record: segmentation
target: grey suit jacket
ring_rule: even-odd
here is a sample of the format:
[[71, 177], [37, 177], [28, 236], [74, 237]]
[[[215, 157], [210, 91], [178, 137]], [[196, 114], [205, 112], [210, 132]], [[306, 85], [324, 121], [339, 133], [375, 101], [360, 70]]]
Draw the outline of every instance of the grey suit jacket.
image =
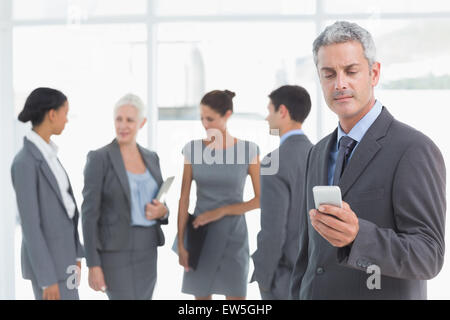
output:
[[[82, 212], [82, 221], [86, 259], [88, 267], [101, 266], [100, 256], [98, 250], [109, 251], [131, 250], [130, 232], [131, 228], [131, 201], [130, 188], [124, 164], [117, 141], [114, 138], [113, 142], [97, 150], [88, 153], [86, 165], [84, 171], [84, 180]], [[138, 146], [140, 153], [147, 168], [160, 187], [163, 182], [158, 155], [154, 152]], [[169, 223], [167, 218], [157, 220], [158, 240], [158, 245], [161, 246], [166, 242], [160, 225]]]
[[[288, 299], [289, 293], [289, 280], [297, 257], [299, 246], [299, 223], [301, 211], [304, 205], [302, 196], [304, 192], [306, 171], [307, 156], [313, 145], [305, 135], [293, 135], [288, 138], [279, 148], [268, 154], [262, 162], [262, 168], [273, 165], [270, 161], [279, 161], [279, 168], [277, 173], [272, 175], [261, 175], [261, 229], [257, 237], [257, 250], [252, 256], [255, 268], [251, 281], [257, 281], [262, 291], [270, 291], [277, 280], [277, 296], [284, 294], [278, 298]], [[278, 153], [278, 157], [271, 155]]]
[[[343, 200], [348, 203], [359, 219], [359, 232], [352, 245], [342, 248], [335, 248], [319, 235], [311, 225], [308, 212], [314, 207], [312, 188], [317, 185], [327, 185], [328, 161], [331, 147], [336, 143], [337, 131], [322, 139], [311, 151], [308, 162], [306, 194], [306, 207], [302, 215], [301, 228], [301, 244], [291, 283], [292, 298], [309, 299], [427, 299], [426, 280], [435, 277], [442, 267], [444, 258], [444, 235], [446, 204], [445, 193], [446, 173], [444, 161], [438, 148], [429, 138], [416, 130], [394, 119], [384, 106], [382, 112], [369, 129], [355, 150], [341, 179], [340, 184]], [[378, 266], [381, 274], [380, 283], [382, 289], [370, 289], [367, 283], [376, 284], [370, 277], [374, 275], [372, 270], [367, 271], [370, 265]]]
[[[84, 256], [83, 248], [79, 240], [79, 235], [77, 229], [79, 214], [77, 208], [73, 219], [69, 218], [55, 177], [39, 149], [25, 137], [24, 144], [20, 152], [15, 156], [11, 170], [12, 180], [16, 195], [19, 215], [21, 220], [22, 232], [21, 262], [23, 278], [33, 280], [40, 288], [45, 287], [64, 280], [72, 274], [67, 274], [67, 268], [76, 264], [76, 259]], [[75, 203], [71, 185], [69, 191]]]

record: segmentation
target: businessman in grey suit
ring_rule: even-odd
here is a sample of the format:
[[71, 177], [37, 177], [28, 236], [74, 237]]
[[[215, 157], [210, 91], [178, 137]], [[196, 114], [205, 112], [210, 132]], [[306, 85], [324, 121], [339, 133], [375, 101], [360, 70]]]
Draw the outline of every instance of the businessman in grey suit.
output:
[[[330, 109], [338, 115], [339, 124], [337, 129], [314, 146], [309, 155], [306, 184], [306, 207], [302, 216], [300, 249], [292, 277], [291, 294], [295, 299], [427, 299], [427, 280], [436, 276], [442, 268], [444, 257], [444, 235], [446, 204], [445, 193], [445, 165], [440, 151], [430, 139], [418, 131], [396, 120], [374, 96], [374, 88], [378, 82], [380, 74], [380, 65], [375, 59], [375, 46], [370, 34], [358, 25], [346, 22], [337, 22], [324, 30], [314, 42], [313, 53], [325, 99]], [[339, 185], [343, 199], [343, 208], [323, 204], [316, 211], [313, 199], [312, 188], [317, 185]]]
[[97, 150], [89, 152], [84, 172], [85, 182], [83, 191], [82, 222], [87, 264], [89, 268], [89, 284], [95, 291], [105, 291], [111, 300], [151, 299], [157, 278], [157, 247], [164, 245], [165, 239], [160, 225], [168, 223], [168, 210], [165, 205], [154, 199], [163, 182], [158, 155], [154, 152], [140, 146], [136, 141], [138, 130], [146, 123], [143, 101], [131, 93], [121, 98], [116, 105], [115, 118], [116, 138], [109, 144]]
[[[290, 279], [299, 247], [299, 223], [301, 210], [304, 206], [302, 197], [300, 197], [304, 192], [306, 163], [308, 152], [313, 146], [301, 128], [311, 109], [311, 102], [309, 94], [304, 88], [294, 85], [285, 85], [275, 90], [269, 95], [270, 101], [268, 107], [269, 114], [266, 119], [269, 124], [271, 132], [280, 136], [280, 146], [265, 157], [261, 165], [261, 228], [257, 238], [257, 250], [252, 256], [254, 263], [254, 271], [251, 281], [257, 281], [259, 286], [262, 299], [271, 300], [288, 299]], [[269, 172], [269, 168], [279, 168], [274, 172]]]
[[81, 263], [81, 259], [84, 255], [77, 228], [79, 215], [69, 178], [57, 157], [57, 146], [50, 140], [51, 136], [61, 134], [67, 121], [68, 103], [66, 96], [58, 90], [47, 88], [37, 88], [28, 96], [23, 110], [19, 115], [19, 120], [23, 122], [31, 121], [33, 126], [24, 139], [23, 147], [14, 159], [11, 170], [12, 180], [15, 192], [22, 230], [21, 262], [23, 278], [31, 281], [36, 300], [79, 300], [78, 288]]

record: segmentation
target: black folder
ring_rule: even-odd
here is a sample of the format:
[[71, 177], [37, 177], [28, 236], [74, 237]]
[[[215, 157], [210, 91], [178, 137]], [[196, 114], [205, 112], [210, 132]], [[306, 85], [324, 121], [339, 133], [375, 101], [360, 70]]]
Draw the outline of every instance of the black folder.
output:
[[195, 216], [191, 214], [188, 214], [188, 220], [187, 225], [185, 231], [185, 245], [188, 252], [188, 262], [190, 269], [196, 270], [201, 253], [203, 247], [207, 232], [207, 225], [201, 226], [194, 228], [192, 223], [195, 219]]

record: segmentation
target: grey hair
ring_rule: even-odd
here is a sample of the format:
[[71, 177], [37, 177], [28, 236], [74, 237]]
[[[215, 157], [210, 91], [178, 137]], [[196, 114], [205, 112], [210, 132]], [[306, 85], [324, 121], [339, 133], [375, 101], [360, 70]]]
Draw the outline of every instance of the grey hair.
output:
[[142, 120], [145, 116], [145, 106], [141, 98], [135, 94], [129, 93], [119, 99], [114, 108], [114, 115], [116, 115], [119, 108], [125, 105], [131, 105], [137, 109], [138, 113], [138, 118]]
[[327, 26], [323, 32], [316, 38], [313, 44], [313, 54], [315, 65], [318, 66], [318, 50], [323, 46], [351, 41], [357, 41], [362, 45], [365, 58], [367, 59], [370, 67], [372, 66], [376, 59], [376, 49], [375, 44], [371, 35], [367, 30], [359, 26], [358, 24], [345, 21], [336, 21], [334, 24]]

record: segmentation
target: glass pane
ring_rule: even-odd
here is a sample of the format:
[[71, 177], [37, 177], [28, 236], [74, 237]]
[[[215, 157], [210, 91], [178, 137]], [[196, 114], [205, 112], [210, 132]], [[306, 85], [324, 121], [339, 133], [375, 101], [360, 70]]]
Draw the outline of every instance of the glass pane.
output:
[[[60, 155], [66, 168], [73, 180], [74, 190], [82, 190], [82, 171], [87, 151], [97, 148], [109, 142], [114, 138], [113, 117], [113, 105], [124, 93], [133, 92], [139, 95], [145, 102], [147, 88], [146, 29], [144, 25], [103, 25], [101, 26], [86, 26], [76, 29], [68, 28], [63, 26], [14, 28], [14, 87], [16, 112], [22, 109], [25, 99], [34, 88], [42, 86], [54, 87], [64, 92], [68, 97], [70, 106], [69, 119], [66, 129], [62, 135], [54, 138], [61, 147]], [[142, 143], [146, 144], [147, 133], [141, 132], [139, 138]]]
[[400, 12], [411, 13], [434, 12], [450, 11], [450, 2], [446, 0], [430, 0], [426, 1], [420, 0], [367, 0], [363, 1], [355, 0], [342, 0], [338, 1], [334, 0], [324, 0], [324, 7], [327, 13], [370, 13], [374, 14], [381, 13], [402, 13]]
[[[196, 107], [205, 92], [214, 89], [228, 89], [236, 92], [235, 102], [236, 114], [256, 114], [262, 119], [266, 113], [267, 95], [278, 86], [288, 83], [296, 83], [306, 87], [310, 90], [314, 90], [314, 66], [312, 62], [311, 51], [312, 38], [314, 34], [314, 25], [306, 23], [213, 23], [193, 24], [161, 24], [158, 30], [158, 106], [165, 108]], [[179, 119], [197, 117], [197, 108], [194, 113], [178, 113]], [[166, 114], [162, 110], [161, 118]], [[300, 35], [302, 41], [298, 41]]]
[[315, 12], [315, 0], [306, 0], [302, 1], [294, 0], [247, 0], [243, 1], [239, 0], [192, 0], [188, 1], [180, 0], [156, 0], [156, 13], [160, 15], [199, 15], [222, 14], [283, 14], [287, 15], [292, 14], [311, 14]]
[[[400, 97], [406, 92], [411, 92], [412, 96], [415, 90], [427, 92], [432, 99], [434, 90], [450, 90], [450, 62], [447, 55], [450, 50], [450, 38], [441, 35], [450, 33], [450, 21], [445, 19], [420, 19], [391, 20], [367, 19], [367, 20], [354, 21], [368, 30], [373, 36], [377, 50], [377, 59], [381, 64], [381, 77], [375, 93], [382, 90], [396, 90]], [[333, 113], [324, 112], [324, 127], [326, 133], [336, 126], [337, 121]], [[334, 23], [334, 21], [328, 21], [326, 25]]]
[[[450, 33], [450, 20], [446, 19], [394, 20], [385, 20], [375, 19], [354, 21], [368, 30], [373, 36], [377, 50], [377, 59], [381, 64], [381, 76], [379, 86], [385, 89], [450, 89], [450, 62], [447, 55], [450, 50], [450, 37], [441, 36]], [[329, 20], [329, 24], [334, 22]]]
[[[228, 89], [235, 92], [233, 118], [263, 120], [267, 114], [268, 93], [284, 84], [299, 84], [309, 91], [314, 104], [316, 96], [315, 89], [315, 68], [312, 60], [311, 47], [315, 28], [312, 23], [187, 23], [185, 24], [161, 24], [158, 29], [158, 48], [157, 101], [160, 119], [193, 120], [199, 119], [199, 102], [205, 93], [214, 89]], [[316, 112], [312, 111], [305, 125], [315, 137], [315, 120]]]
[[85, 20], [97, 16], [142, 14], [146, 14], [147, 0], [129, 0], [125, 1], [119, 0], [13, 0], [13, 17], [18, 20], [27, 19], [67, 19], [71, 21]]

